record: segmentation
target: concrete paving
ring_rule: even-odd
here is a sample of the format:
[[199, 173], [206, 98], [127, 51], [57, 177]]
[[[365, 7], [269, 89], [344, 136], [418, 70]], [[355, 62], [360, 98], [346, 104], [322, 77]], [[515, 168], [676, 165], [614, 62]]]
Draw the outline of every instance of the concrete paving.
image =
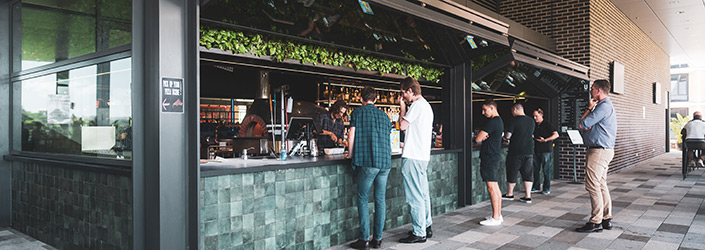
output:
[[[398, 242], [411, 228], [410, 224], [387, 230], [384, 234], [382, 249], [431, 249], [435, 250], [458, 249], [642, 249], [666, 250], [671, 249], [705, 249], [705, 171], [702, 167], [692, 172], [683, 180], [680, 163], [681, 152], [675, 152], [662, 155], [608, 176], [608, 184], [613, 202], [613, 229], [594, 233], [579, 233], [574, 231], [588, 221], [591, 205], [583, 184], [572, 184], [562, 181], [553, 181], [551, 193], [547, 195], [533, 194], [533, 204], [525, 204], [518, 201], [502, 201], [502, 211], [505, 222], [500, 226], [483, 226], [478, 223], [491, 213], [491, 207], [488, 201], [434, 217], [433, 238], [422, 244], [403, 244]], [[348, 249], [352, 241], [329, 249]], [[524, 191], [514, 191], [521, 196]]]
[[42, 242], [28, 236], [22, 233], [9, 228], [0, 228], [0, 250], [55, 250], [56, 248], [49, 246]]

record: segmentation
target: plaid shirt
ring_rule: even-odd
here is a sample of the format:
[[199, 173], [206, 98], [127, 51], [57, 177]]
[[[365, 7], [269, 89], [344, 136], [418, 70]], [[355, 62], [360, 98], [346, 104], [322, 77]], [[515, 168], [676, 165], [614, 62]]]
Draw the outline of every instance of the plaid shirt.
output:
[[391, 141], [390, 137], [391, 129], [391, 122], [388, 116], [382, 111], [372, 104], [369, 104], [355, 109], [351, 115], [351, 119], [350, 126], [355, 128], [352, 162], [353, 167], [357, 166], [378, 168], [383, 169], [391, 169]]
[[[330, 113], [326, 113], [319, 116], [319, 120], [321, 124], [321, 129], [332, 132], [338, 139], [342, 139], [344, 135], [344, 124], [342, 119], [333, 119]], [[332, 141], [331, 137], [328, 135], [320, 135], [317, 142], [318, 142], [317, 146], [320, 148], [332, 148], [336, 147], [336, 142]]]

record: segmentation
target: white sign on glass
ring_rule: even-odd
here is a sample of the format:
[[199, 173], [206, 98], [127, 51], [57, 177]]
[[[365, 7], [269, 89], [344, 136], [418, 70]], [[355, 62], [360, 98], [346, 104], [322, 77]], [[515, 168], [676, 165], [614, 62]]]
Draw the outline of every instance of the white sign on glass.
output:
[[113, 126], [85, 126], [81, 128], [81, 147], [82, 151], [93, 150], [109, 150], [116, 144], [115, 127]]
[[68, 124], [71, 122], [70, 107], [70, 99], [69, 95], [49, 95], [49, 104], [47, 110], [47, 124]]

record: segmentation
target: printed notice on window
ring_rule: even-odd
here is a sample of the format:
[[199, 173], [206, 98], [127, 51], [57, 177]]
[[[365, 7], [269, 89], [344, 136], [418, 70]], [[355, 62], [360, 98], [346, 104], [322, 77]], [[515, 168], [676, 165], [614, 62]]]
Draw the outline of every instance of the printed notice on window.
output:
[[47, 110], [47, 124], [70, 124], [71, 120], [70, 107], [70, 99], [69, 95], [49, 95], [49, 104]]
[[161, 84], [162, 100], [160, 104], [162, 112], [183, 113], [184, 100], [183, 91], [183, 79], [173, 78], [162, 78]]

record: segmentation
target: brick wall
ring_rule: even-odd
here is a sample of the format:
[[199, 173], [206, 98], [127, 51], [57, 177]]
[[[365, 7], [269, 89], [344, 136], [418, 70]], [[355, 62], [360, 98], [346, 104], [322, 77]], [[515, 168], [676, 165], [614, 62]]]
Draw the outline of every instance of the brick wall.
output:
[[500, 2], [500, 10], [499, 14], [554, 39], [556, 43], [556, 49], [558, 54], [565, 58], [589, 67], [590, 25], [589, 0], [557, 0], [553, 1], [537, 0], [517, 0], [505, 1]]
[[625, 93], [621, 95], [611, 95], [618, 117], [618, 126], [615, 158], [611, 164], [611, 171], [617, 170], [651, 158], [665, 152], [666, 119], [665, 114], [665, 103], [653, 104], [652, 99], [652, 83], [657, 82], [661, 83], [662, 93], [670, 89], [670, 58], [663, 50], [634, 24], [615, 6], [608, 0], [591, 0], [590, 19], [591, 32], [590, 37], [590, 64], [591, 70], [590, 77], [594, 79], [609, 78], [610, 62], [617, 61], [625, 66]]
[[[621, 95], [611, 94], [617, 112], [619, 124], [615, 157], [611, 164], [610, 171], [616, 171], [665, 152], [665, 104], [652, 104], [652, 83], [659, 82], [662, 86], [662, 92], [670, 90], [669, 65], [669, 56], [634, 24], [615, 6], [608, 0], [559, 0], [553, 1], [531, 0], [500, 1], [500, 14], [552, 38], [556, 41], [557, 54], [565, 58], [590, 67], [590, 79], [598, 79], [609, 78], [610, 63], [615, 60], [625, 66], [625, 94]], [[563, 141], [560, 145], [559, 176], [564, 179], [572, 179], [572, 148], [565, 150], [567, 142]], [[581, 157], [578, 162], [584, 162], [584, 149], [578, 149]]]

